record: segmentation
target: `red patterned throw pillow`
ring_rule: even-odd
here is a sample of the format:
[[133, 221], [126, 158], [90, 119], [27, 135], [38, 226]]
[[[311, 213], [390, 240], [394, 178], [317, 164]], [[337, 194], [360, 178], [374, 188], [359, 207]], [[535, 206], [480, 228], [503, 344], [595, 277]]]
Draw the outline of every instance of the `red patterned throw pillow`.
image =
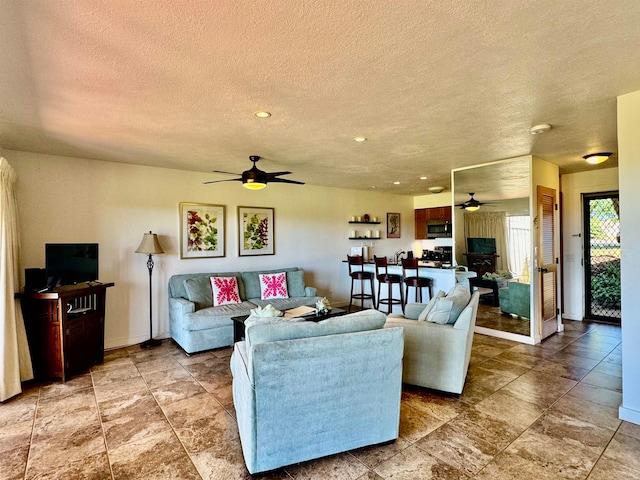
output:
[[259, 274], [261, 293], [261, 299], [264, 300], [278, 298], [289, 298], [286, 280], [286, 273], [282, 272], [283, 273], [269, 274]]
[[213, 294], [213, 305], [217, 306], [240, 303], [241, 301], [239, 294], [238, 286], [236, 277], [210, 277]]

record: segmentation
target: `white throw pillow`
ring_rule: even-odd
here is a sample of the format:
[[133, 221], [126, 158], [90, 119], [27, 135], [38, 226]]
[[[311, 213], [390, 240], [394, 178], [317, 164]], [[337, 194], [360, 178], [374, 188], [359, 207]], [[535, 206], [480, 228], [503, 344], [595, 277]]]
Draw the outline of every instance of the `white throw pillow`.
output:
[[241, 303], [241, 300], [239, 294], [237, 281], [236, 277], [210, 277], [213, 295], [213, 306], [217, 306]]
[[470, 293], [468, 289], [461, 285], [457, 285], [444, 297], [438, 298], [432, 309], [428, 314], [426, 320], [434, 323], [443, 324], [454, 324], [470, 300]]
[[260, 281], [261, 297], [262, 300], [281, 298], [289, 298], [286, 279], [286, 272], [270, 274], [259, 274]]
[[425, 308], [420, 314], [417, 320], [420, 321], [424, 321], [426, 320], [428, 315], [433, 308], [435, 304], [437, 299], [445, 296], [445, 292], [441, 291], [439, 291], [435, 296], [431, 298], [429, 302]]

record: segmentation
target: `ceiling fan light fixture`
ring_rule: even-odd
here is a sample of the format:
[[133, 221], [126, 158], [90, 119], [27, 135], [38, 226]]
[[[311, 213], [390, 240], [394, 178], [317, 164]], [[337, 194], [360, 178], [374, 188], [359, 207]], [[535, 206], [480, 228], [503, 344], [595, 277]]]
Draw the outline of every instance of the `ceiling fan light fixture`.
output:
[[602, 163], [608, 160], [610, 157], [612, 153], [610, 152], [602, 152], [600, 153], [596, 153], [590, 154], [583, 156], [583, 157], [587, 163], [595, 165], [598, 164]]
[[263, 183], [259, 181], [256, 181], [252, 179], [246, 179], [248, 180], [243, 180], [243, 186], [248, 189], [251, 190], [258, 190], [262, 189], [266, 187], [266, 183]]
[[479, 210], [480, 206], [478, 205], [469, 205], [464, 207], [465, 210], [470, 212], [474, 212], [478, 210]]

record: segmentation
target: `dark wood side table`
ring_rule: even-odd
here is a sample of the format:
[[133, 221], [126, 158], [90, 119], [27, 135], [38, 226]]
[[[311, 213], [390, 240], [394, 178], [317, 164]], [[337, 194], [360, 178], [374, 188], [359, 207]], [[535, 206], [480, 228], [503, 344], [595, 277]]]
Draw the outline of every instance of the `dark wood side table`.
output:
[[[245, 335], [245, 322], [249, 317], [251, 315], [243, 315], [241, 316], [231, 317], [234, 328], [234, 343], [238, 342], [243, 340]], [[330, 318], [344, 315], [348, 313], [346, 310], [339, 308], [332, 308], [328, 314], [316, 316], [317, 315], [308, 315], [301, 317], [308, 321], [318, 322]]]
[[493, 306], [499, 306], [499, 296], [498, 292], [499, 288], [499, 281], [493, 280], [483, 279], [481, 276], [473, 278], [469, 278], [469, 282], [472, 294], [475, 288], [479, 287], [492, 289], [493, 294], [492, 303]]

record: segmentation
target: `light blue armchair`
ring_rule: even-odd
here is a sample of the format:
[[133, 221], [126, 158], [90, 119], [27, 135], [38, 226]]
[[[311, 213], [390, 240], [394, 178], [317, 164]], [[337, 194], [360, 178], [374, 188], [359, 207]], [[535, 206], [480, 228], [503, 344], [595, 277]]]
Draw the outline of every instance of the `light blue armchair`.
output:
[[281, 322], [265, 319], [248, 319], [246, 323], [245, 340], [235, 344], [231, 360], [233, 379], [233, 398], [245, 463], [251, 474], [268, 470], [365, 446], [393, 440], [398, 437], [402, 378], [403, 333], [401, 328], [384, 329], [385, 315], [375, 310], [367, 310], [315, 323], [311, 321]]
[[457, 394], [462, 393], [469, 365], [479, 298], [479, 292], [476, 291], [458, 317], [454, 324], [441, 324], [417, 320], [427, 304], [407, 303], [404, 317], [393, 314], [388, 317], [385, 327], [400, 327], [404, 328], [405, 348], [403, 365], [403, 381], [406, 383]]

